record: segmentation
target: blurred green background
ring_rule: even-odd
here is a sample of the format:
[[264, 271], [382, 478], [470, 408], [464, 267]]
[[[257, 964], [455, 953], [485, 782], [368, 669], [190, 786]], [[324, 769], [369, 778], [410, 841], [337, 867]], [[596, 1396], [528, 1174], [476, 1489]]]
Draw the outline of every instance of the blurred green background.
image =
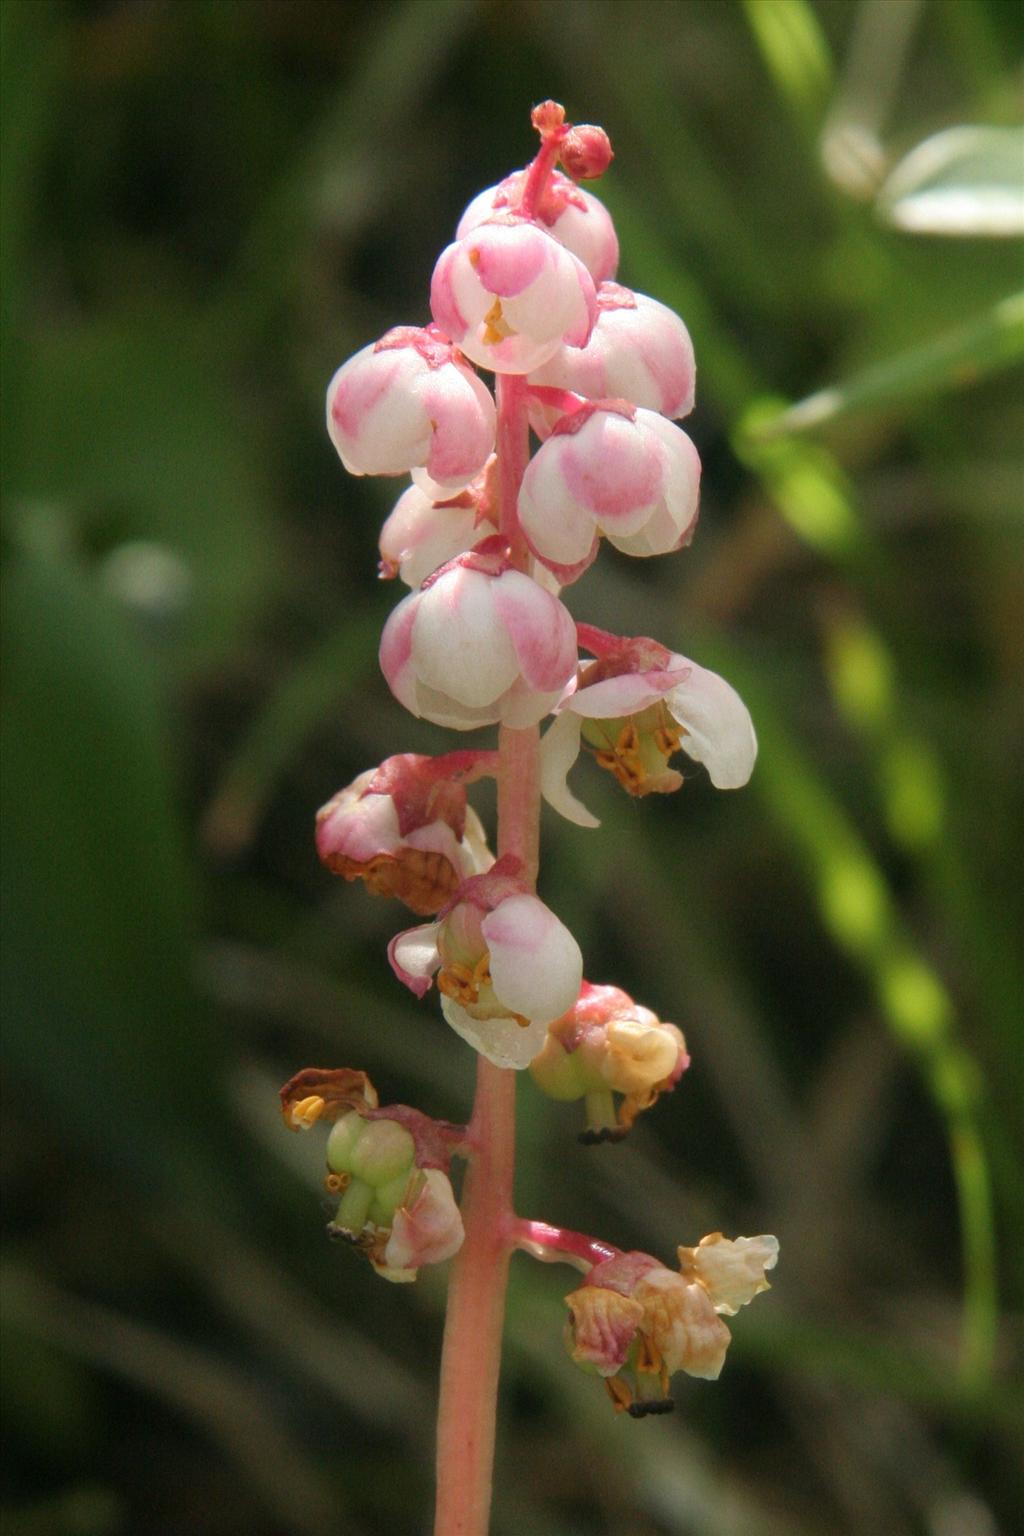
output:
[[[400, 486], [345, 477], [322, 429], [323, 387], [339, 361], [396, 322], [424, 322], [431, 265], [469, 198], [533, 154], [528, 107], [549, 94], [609, 130], [618, 158], [600, 190], [619, 224], [623, 280], [675, 306], [693, 330], [700, 375], [692, 431], [706, 465], [702, 525], [693, 549], [668, 562], [605, 558], [568, 595], [578, 618], [656, 637], [729, 675], [753, 709], [762, 755], [748, 790], [722, 796], [697, 774], [678, 797], [635, 805], [581, 764], [575, 787], [604, 818], [600, 834], [547, 819], [542, 893], [580, 937], [591, 979], [620, 983], [685, 1029], [695, 1065], [621, 1148], [577, 1146], [577, 1114], [521, 1083], [519, 1208], [664, 1257], [708, 1231], [779, 1233], [783, 1256], [773, 1294], [736, 1320], [729, 1362], [717, 1386], [679, 1377], [672, 1420], [624, 1421], [562, 1353], [563, 1302], [572, 1271], [513, 1264], [494, 1524], [498, 1536], [992, 1536], [1013, 1530], [1021, 1502], [1022, 1043], [1019, 959], [1022, 544], [1021, 248], [991, 229], [1019, 217], [1022, 11], [992, 0], [4, 0], [3, 34], [5, 1391], [7, 1536], [427, 1532], [443, 1275], [392, 1288], [323, 1237], [322, 1139], [285, 1133], [275, 1088], [306, 1064], [366, 1067], [385, 1097], [464, 1119], [473, 1063], [429, 1001], [417, 1007], [389, 974], [383, 944], [407, 915], [327, 876], [313, 855], [312, 814], [338, 787], [391, 751], [446, 751], [454, 738], [401, 714], [376, 670], [376, 634], [399, 592], [375, 581], [376, 533]], [[984, 131], [941, 141], [901, 170], [916, 144], [960, 124]]]

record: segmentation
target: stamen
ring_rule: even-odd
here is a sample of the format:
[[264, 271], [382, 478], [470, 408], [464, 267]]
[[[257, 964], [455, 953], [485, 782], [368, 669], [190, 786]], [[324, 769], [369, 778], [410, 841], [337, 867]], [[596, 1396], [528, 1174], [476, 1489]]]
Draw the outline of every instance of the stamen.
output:
[[496, 298], [490, 309], [483, 318], [483, 323], [485, 327], [482, 338], [485, 345], [495, 345], [515, 335], [514, 329], [509, 325], [504, 316], [500, 299]]
[[320, 1118], [326, 1107], [325, 1099], [318, 1095], [310, 1095], [291, 1105], [288, 1111], [288, 1120], [294, 1129], [310, 1129]]
[[438, 973], [437, 984], [438, 990], [464, 1006], [477, 1002], [479, 988], [474, 972], [461, 962], [453, 962]]
[[634, 1403], [634, 1397], [628, 1385], [619, 1376], [604, 1377], [604, 1383], [616, 1412], [631, 1411]]
[[351, 1181], [351, 1174], [343, 1172], [342, 1173], [328, 1172], [324, 1179], [324, 1187], [327, 1192], [333, 1194], [341, 1194], [346, 1190]]

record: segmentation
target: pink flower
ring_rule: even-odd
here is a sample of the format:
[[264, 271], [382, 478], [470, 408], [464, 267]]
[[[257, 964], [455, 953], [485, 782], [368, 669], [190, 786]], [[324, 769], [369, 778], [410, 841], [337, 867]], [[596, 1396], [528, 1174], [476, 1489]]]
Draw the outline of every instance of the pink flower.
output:
[[453, 497], [433, 496], [415, 483], [405, 491], [382, 527], [379, 543], [381, 558], [380, 573], [385, 579], [399, 575], [406, 585], [416, 589], [435, 570], [496, 531], [497, 511], [494, 502], [491, 467], [497, 462], [492, 458], [482, 472], [462, 491]]
[[398, 934], [389, 947], [389, 958], [396, 975], [419, 997], [426, 993], [436, 972], [446, 1021], [474, 1048], [498, 1066], [524, 1068], [543, 1045], [546, 1026], [564, 1012], [579, 991], [582, 974], [582, 955], [570, 932], [521, 879], [519, 860], [506, 856], [487, 873], [467, 880], [435, 922]]
[[435, 483], [452, 491], [460, 490], [481, 470], [494, 445], [496, 414], [491, 393], [437, 328], [398, 327], [351, 357], [335, 374], [327, 390], [327, 429], [338, 453], [350, 474], [396, 475], [422, 467]]
[[597, 291], [598, 319], [588, 344], [582, 348], [563, 348], [531, 375], [531, 383], [570, 391], [592, 400], [618, 398], [674, 419], [687, 415], [694, 406], [696, 369], [692, 342], [684, 322], [668, 306], [613, 282], [603, 282]]
[[701, 462], [687, 434], [655, 412], [635, 408], [622, 401], [587, 402], [559, 422], [526, 469], [518, 502], [520, 524], [533, 553], [564, 582], [573, 580], [594, 560], [601, 534], [623, 553], [638, 556], [665, 554], [690, 542], [697, 522]]
[[431, 308], [436, 323], [474, 363], [497, 372], [524, 374], [538, 367], [562, 345], [584, 346], [596, 319], [595, 285], [583, 264], [537, 225], [511, 215], [497, 215], [447, 247], [437, 262], [431, 284]]
[[[579, 1138], [586, 1143], [621, 1139], [629, 1130], [638, 1114], [654, 1105], [661, 1093], [672, 1089], [690, 1064], [683, 1035], [675, 1025], [662, 1022], [650, 1009], [640, 1006], [620, 988], [584, 982], [574, 1006], [549, 1026], [543, 1049], [531, 1062], [531, 1075], [547, 1096], [563, 1101], [586, 1100], [588, 1129]], [[616, 1116], [612, 1093], [625, 1095]]]
[[383, 632], [380, 651], [381, 666], [394, 695], [413, 714], [462, 731], [500, 722], [522, 729], [539, 721], [559, 698], [576, 668], [576, 646], [573, 620], [559, 600], [509, 564], [499, 540], [492, 539], [443, 566], [392, 612]]
[[[556, 171], [549, 178], [535, 216], [540, 224], [587, 267], [595, 283], [613, 277], [618, 266], [619, 248], [613, 223], [604, 205], [594, 196], [578, 187], [570, 178]], [[523, 170], [512, 174], [499, 184], [478, 194], [465, 210], [457, 230], [457, 238], [461, 240], [495, 213], [516, 211], [519, 207], [527, 172]]]
[[583, 668], [559, 705], [556, 719], [543, 739], [541, 749], [542, 794], [564, 816], [582, 826], [596, 827], [598, 821], [569, 791], [566, 780], [583, 743], [628, 792], [634, 796], [670, 792], [682, 786], [682, 776], [667, 764], [680, 749], [705, 766], [712, 782], [718, 788], [741, 788], [749, 779], [756, 759], [757, 741], [750, 715], [736, 691], [721, 677], [647, 637], [619, 638], [585, 624], [577, 627], [582, 645], [599, 659]]
[[467, 803], [465, 786], [454, 779], [456, 753], [439, 760], [407, 753], [387, 760], [379, 768], [368, 770], [330, 800], [317, 814], [316, 839], [319, 856], [332, 872], [348, 880], [362, 879], [373, 894], [396, 897], [421, 916], [436, 912], [447, 902], [464, 878], [485, 871], [493, 863], [479, 819]]

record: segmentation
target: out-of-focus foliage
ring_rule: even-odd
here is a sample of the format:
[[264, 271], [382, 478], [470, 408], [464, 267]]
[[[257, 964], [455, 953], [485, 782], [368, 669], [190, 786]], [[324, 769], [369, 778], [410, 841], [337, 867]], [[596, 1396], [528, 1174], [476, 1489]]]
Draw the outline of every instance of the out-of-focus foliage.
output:
[[992, 1536], [1020, 1515], [1023, 1048], [1019, 957], [1022, 544], [1022, 262], [1018, 243], [1021, 10], [994, 0], [5, 0], [3, 18], [5, 1341], [8, 1536], [424, 1532], [444, 1281], [392, 1288], [323, 1240], [318, 1147], [281, 1130], [273, 1090], [304, 1064], [364, 1066], [386, 1095], [455, 1119], [467, 1113], [473, 1064], [429, 1001], [417, 1007], [390, 977], [382, 947], [404, 914], [326, 876], [312, 853], [311, 814], [339, 786], [393, 750], [447, 750], [451, 738], [402, 716], [376, 672], [375, 635], [396, 593], [375, 583], [375, 533], [398, 487], [346, 478], [322, 431], [322, 389], [339, 360], [398, 321], [423, 322], [430, 267], [469, 197], [532, 154], [528, 106], [548, 94], [609, 130], [618, 157], [602, 188], [623, 238], [623, 279], [677, 307], [693, 330], [701, 374], [693, 431], [705, 463], [702, 527], [692, 550], [658, 565], [607, 556], [568, 596], [578, 616], [659, 639], [728, 673], [752, 706], [763, 749], [749, 790], [719, 796], [696, 774], [679, 797], [637, 806], [590, 782], [602, 832], [548, 823], [542, 893], [580, 937], [592, 979], [620, 983], [686, 1031], [695, 1066], [622, 1148], [578, 1148], [574, 1115], [521, 1084], [521, 1209], [663, 1255], [711, 1230], [779, 1233], [783, 1256], [772, 1296], [742, 1318], [721, 1383], [684, 1382], [673, 1421], [623, 1422], [562, 1354], [566, 1273], [516, 1260], [508, 1330], [494, 1531], [529, 1536], [630, 1532], [630, 1536]]

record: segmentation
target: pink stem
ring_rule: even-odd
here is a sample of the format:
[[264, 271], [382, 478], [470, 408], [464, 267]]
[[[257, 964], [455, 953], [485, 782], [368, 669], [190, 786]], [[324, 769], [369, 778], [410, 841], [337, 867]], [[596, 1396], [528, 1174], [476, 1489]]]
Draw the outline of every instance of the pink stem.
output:
[[583, 1234], [539, 1221], [515, 1217], [511, 1225], [511, 1233], [515, 1245], [530, 1253], [535, 1257], [550, 1262], [565, 1262], [585, 1271], [597, 1264], [621, 1256], [621, 1250]]
[[[453, 1265], [443, 1341], [438, 1422], [435, 1536], [486, 1536], [490, 1513], [498, 1386], [508, 1265], [512, 1249], [516, 1072], [496, 1067], [481, 1056], [477, 1064], [477, 1088], [468, 1138], [472, 1153], [466, 1175], [461, 1208], [466, 1237]], [[499, 737], [498, 810], [498, 854], [519, 857], [526, 881], [535, 882], [538, 862], [539, 794], [538, 727], [517, 731], [502, 727]], [[513, 561], [524, 567], [528, 557], [515, 508], [529, 450], [525, 380], [515, 376], [499, 376], [497, 383], [498, 419], [497, 438], [503, 533], [508, 539]]]

